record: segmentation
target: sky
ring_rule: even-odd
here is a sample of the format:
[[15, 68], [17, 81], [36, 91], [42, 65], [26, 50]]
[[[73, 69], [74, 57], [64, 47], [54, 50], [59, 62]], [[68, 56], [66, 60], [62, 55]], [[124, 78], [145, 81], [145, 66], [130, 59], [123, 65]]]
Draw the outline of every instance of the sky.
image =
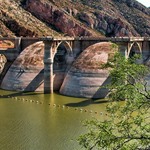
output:
[[136, 0], [147, 7], [150, 7], [150, 0]]

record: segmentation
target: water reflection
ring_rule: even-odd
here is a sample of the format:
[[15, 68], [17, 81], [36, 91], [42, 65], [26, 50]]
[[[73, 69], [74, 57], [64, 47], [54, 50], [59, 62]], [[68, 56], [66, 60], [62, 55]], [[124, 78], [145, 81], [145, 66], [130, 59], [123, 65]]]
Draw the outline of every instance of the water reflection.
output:
[[93, 104], [99, 104], [108, 103], [108, 101], [106, 100], [100, 100], [86, 99], [88, 100], [81, 101], [77, 103], [70, 103], [66, 104], [67, 106], [74, 107], [83, 107]]
[[[107, 104], [107, 100], [95, 100], [83, 98], [75, 98], [71, 97], [63, 96], [57, 93], [51, 94], [44, 94], [40, 92], [36, 93], [32, 92], [28, 93], [16, 92], [0, 90], [0, 95], [6, 95], [4, 96], [0, 96], [0, 111], [1, 109], [0, 118], [1, 119], [0, 126], [0, 149], [5, 150], [18, 150], [22, 149], [33, 150], [58, 150], [56, 149], [62, 150], [79, 149], [80, 147], [76, 141], [69, 141], [72, 139], [76, 139], [81, 134], [86, 133], [86, 128], [82, 126], [81, 120], [90, 119], [94, 117], [100, 120], [102, 120], [107, 117], [105, 114], [105, 107]], [[30, 100], [35, 100], [35, 102], [30, 102]], [[80, 108], [77, 110], [75, 110], [75, 107]], [[87, 108], [88, 112], [83, 111]], [[98, 111], [98, 114], [93, 113], [96, 111]], [[39, 104], [42, 100], [43, 104]], [[103, 115], [99, 113], [103, 111]], [[17, 97], [17, 99], [13, 98], [10, 97]], [[94, 112], [92, 113], [89, 111], [91, 110]], [[54, 107], [53, 104], [57, 104]], [[70, 106], [68, 108], [65, 106]], [[36, 103], [37, 100], [39, 103]], [[79, 110], [82, 108], [82, 111]], [[24, 100], [28, 99], [28, 101]], [[64, 105], [65, 107], [61, 107]], [[51, 103], [51, 105], [48, 104]], [[60, 105], [60, 107], [57, 106]]]

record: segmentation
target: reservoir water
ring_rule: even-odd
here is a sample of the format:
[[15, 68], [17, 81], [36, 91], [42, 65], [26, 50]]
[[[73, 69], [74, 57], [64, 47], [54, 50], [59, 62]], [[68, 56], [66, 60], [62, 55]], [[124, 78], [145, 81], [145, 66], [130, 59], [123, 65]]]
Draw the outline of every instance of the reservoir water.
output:
[[87, 129], [82, 125], [81, 121], [87, 119], [97, 118], [99, 120], [103, 120], [109, 116], [105, 116], [105, 106], [107, 105], [107, 101], [102, 99], [94, 100], [89, 99], [85, 98], [76, 98], [63, 96], [58, 93], [48, 94], [29, 92], [31, 93], [14, 92], [10, 91], [0, 90], [0, 150], [67, 150], [80, 149], [81, 147], [76, 140], [78, 136], [87, 132]]

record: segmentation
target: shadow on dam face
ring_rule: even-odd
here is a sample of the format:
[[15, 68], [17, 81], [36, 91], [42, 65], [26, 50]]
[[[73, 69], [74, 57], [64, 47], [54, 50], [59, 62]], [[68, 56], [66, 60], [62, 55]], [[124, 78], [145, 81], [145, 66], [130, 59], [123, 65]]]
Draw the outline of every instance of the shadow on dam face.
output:
[[111, 80], [112, 79], [108, 76], [106, 80], [104, 82], [95, 93], [92, 98], [94, 100], [100, 99], [101, 97], [101, 99], [106, 98], [109, 92], [109, 89], [105, 88], [106, 85], [110, 84]]
[[44, 69], [42, 69], [39, 73], [29, 84], [24, 90], [24, 92], [29, 91], [36, 91], [37, 88], [41, 86], [44, 82]]

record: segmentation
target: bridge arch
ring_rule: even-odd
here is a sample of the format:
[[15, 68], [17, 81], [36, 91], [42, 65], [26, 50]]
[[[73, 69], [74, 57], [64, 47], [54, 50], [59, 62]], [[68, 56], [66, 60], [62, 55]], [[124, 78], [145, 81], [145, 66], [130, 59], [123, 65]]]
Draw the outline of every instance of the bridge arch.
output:
[[68, 66], [70, 66], [74, 60], [73, 52], [72, 47], [72, 42], [62, 41], [58, 43], [57, 42], [54, 50], [53, 62], [54, 60], [56, 55], [62, 52], [58, 49], [62, 47], [62, 49], [63, 49], [67, 50], [65, 52], [65, 60]]
[[66, 41], [62, 41], [58, 43], [55, 49], [55, 53], [57, 53], [57, 50], [60, 45], [63, 45], [67, 51], [67, 52], [71, 57], [72, 53], [72, 47], [70, 43]]
[[53, 58], [53, 86], [54, 90], [59, 90], [62, 84], [65, 77], [66, 73], [69, 69], [74, 59], [73, 57], [72, 48], [70, 43], [66, 41], [62, 41], [58, 43], [56, 41], [55, 48]]
[[132, 42], [134, 43], [130, 43], [128, 49], [128, 57], [131, 57], [135, 54], [142, 54], [142, 48], [141, 44], [137, 42]]

